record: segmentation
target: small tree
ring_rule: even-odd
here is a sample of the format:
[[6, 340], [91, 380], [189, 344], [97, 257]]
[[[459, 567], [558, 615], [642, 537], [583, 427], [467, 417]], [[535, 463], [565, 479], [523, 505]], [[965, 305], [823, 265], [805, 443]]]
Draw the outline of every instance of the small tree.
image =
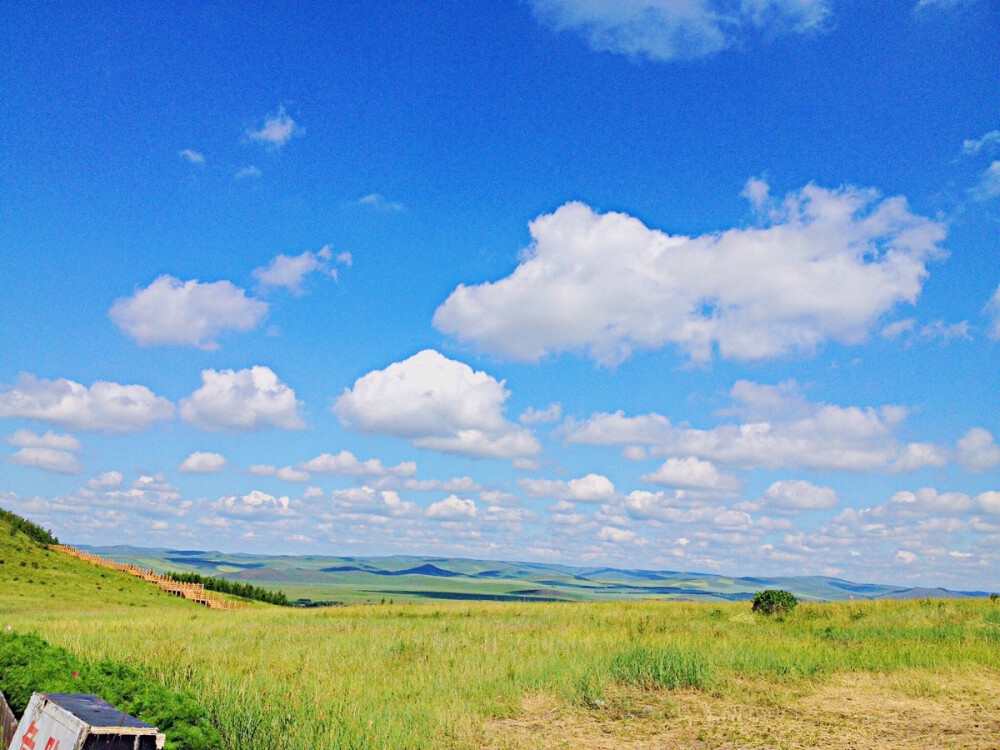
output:
[[791, 612], [799, 601], [789, 591], [769, 589], [756, 593], [752, 601], [752, 611], [768, 615], [776, 613], [782, 613]]
[[991, 593], [989, 599], [990, 597], [991, 602], [997, 602], [1000, 598], [1000, 594], [995, 593]]

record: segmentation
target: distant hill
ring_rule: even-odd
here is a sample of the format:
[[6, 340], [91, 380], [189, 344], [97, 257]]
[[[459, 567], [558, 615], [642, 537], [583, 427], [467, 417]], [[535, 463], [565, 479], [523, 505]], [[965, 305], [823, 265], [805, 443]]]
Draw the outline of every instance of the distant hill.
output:
[[766, 588], [787, 589], [804, 601], [835, 601], [888, 598], [977, 597], [989, 595], [983, 591], [952, 591], [940, 588], [919, 588], [856, 582], [821, 576], [775, 577], [729, 577], [703, 573], [656, 570], [629, 570], [606, 567], [585, 568], [541, 563], [485, 561], [476, 559], [403, 556], [381, 557], [267, 556], [192, 550], [175, 550], [118, 546], [88, 548], [94, 553], [123, 562], [130, 562], [164, 571], [188, 571], [280, 588], [294, 601], [347, 603], [386, 600], [411, 601], [432, 599], [502, 601], [563, 601], [667, 599], [734, 601], [750, 599], [755, 592]]

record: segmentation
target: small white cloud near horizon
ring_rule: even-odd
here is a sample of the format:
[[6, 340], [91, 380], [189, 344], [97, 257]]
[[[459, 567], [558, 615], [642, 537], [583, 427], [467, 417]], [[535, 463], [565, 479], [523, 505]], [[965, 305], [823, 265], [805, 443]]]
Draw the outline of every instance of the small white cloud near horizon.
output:
[[201, 372], [202, 386], [179, 402], [179, 412], [182, 419], [198, 428], [206, 430], [254, 430], [266, 428], [303, 429], [306, 425], [299, 413], [301, 402], [297, 401], [294, 390], [282, 382], [269, 367], [259, 365], [239, 370], [220, 370], [206, 369]]
[[611, 500], [615, 495], [615, 486], [607, 477], [593, 472], [582, 477], [566, 481], [537, 478], [517, 478], [517, 484], [528, 497], [537, 498], [545, 497], [568, 502], [599, 502]]
[[174, 414], [174, 405], [167, 399], [157, 396], [145, 386], [120, 384], [106, 381], [96, 381], [89, 387], [67, 379], [47, 380], [22, 372], [14, 386], [0, 390], [0, 417], [18, 417], [45, 422], [66, 428], [84, 431], [119, 433], [133, 432], [144, 429], [159, 421], [171, 418]]
[[261, 143], [272, 149], [279, 149], [285, 145], [294, 137], [303, 135], [305, 130], [294, 121], [285, 111], [284, 106], [279, 106], [277, 112], [266, 116], [261, 127], [257, 129], [248, 129], [245, 134], [250, 141]]
[[740, 486], [737, 478], [731, 474], [719, 471], [711, 462], [691, 457], [670, 457], [653, 472], [641, 476], [642, 481], [680, 489], [699, 490], [726, 494], [734, 492]]
[[58, 434], [50, 430], [43, 434], [39, 434], [27, 429], [19, 429], [4, 438], [4, 442], [17, 447], [34, 448], [47, 448], [68, 451], [78, 451], [83, 447], [78, 439], [67, 433]]
[[204, 156], [200, 153], [186, 148], [178, 152], [180, 157], [186, 160], [190, 163], [200, 165], [205, 163]]
[[839, 503], [839, 496], [833, 488], [824, 486], [818, 486], [805, 480], [779, 480], [772, 483], [759, 498], [759, 502], [765, 507], [781, 512], [795, 513], [808, 510], [823, 510], [833, 508]]
[[915, 304], [928, 273], [927, 262], [947, 255], [938, 245], [945, 237], [945, 225], [911, 213], [903, 196], [881, 199], [874, 190], [849, 187], [826, 189], [811, 184], [787, 195], [762, 226], [734, 228], [700, 236], [669, 235], [621, 212], [598, 213], [584, 203], [572, 202], [529, 222], [532, 241], [512, 273], [496, 281], [457, 286], [435, 312], [431, 323], [440, 331], [484, 351], [517, 361], [535, 361], [564, 352], [583, 352], [600, 365], [614, 367], [639, 350], [656, 350], [672, 344], [694, 362], [708, 362], [716, 352], [723, 359], [757, 360], [810, 351], [829, 341], [852, 345], [864, 342], [881, 317], [901, 304]]
[[386, 466], [378, 459], [359, 460], [350, 451], [342, 450], [336, 454], [324, 453], [306, 461], [300, 462], [295, 466], [309, 472], [327, 474], [334, 476], [366, 476], [373, 477], [392, 476], [401, 478], [414, 476], [417, 469], [416, 463], [411, 461], [401, 463], [395, 466]]
[[478, 515], [478, 508], [473, 500], [460, 498], [453, 494], [428, 506], [425, 514], [429, 518], [444, 520], [468, 520], [474, 518]]
[[250, 510], [274, 508], [285, 510], [289, 509], [290, 499], [286, 496], [277, 497], [257, 490], [252, 490], [243, 496], [235, 495], [221, 497], [220, 502], [224, 507], [238, 512]]
[[87, 481], [87, 487], [96, 490], [113, 488], [121, 485], [123, 481], [123, 475], [117, 471], [107, 471], [102, 473], [97, 477], [92, 478]]
[[256, 328], [268, 312], [268, 303], [248, 297], [244, 290], [225, 280], [205, 283], [194, 280], [184, 282], [170, 275], [161, 275], [148, 286], [135, 291], [132, 296], [117, 299], [108, 311], [109, 318], [123, 331], [142, 345], [189, 345], [205, 350], [214, 350], [219, 347], [214, 338], [228, 330], [245, 332]]
[[228, 466], [226, 458], [218, 453], [210, 452], [194, 451], [178, 466], [178, 471], [182, 473], [214, 473], [223, 471]]
[[532, 432], [503, 417], [503, 405], [509, 394], [502, 382], [461, 362], [446, 358], [435, 350], [427, 349], [381, 370], [374, 370], [357, 379], [351, 389], [345, 389], [332, 408], [344, 425], [365, 433], [391, 435], [409, 440], [417, 447], [472, 457], [512, 459], [536, 455], [542, 449]]

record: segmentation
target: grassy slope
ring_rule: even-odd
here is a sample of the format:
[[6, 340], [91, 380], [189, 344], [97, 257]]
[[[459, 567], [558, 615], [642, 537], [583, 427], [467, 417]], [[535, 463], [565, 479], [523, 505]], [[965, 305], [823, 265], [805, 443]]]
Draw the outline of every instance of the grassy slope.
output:
[[[260, 607], [244, 612], [214, 612], [166, 595], [138, 580], [33, 547], [0, 531], [0, 624], [32, 631], [83, 656], [146, 663], [167, 686], [190, 686], [213, 713], [232, 750], [355, 747], [575, 747], [767, 745], [771, 732], [791, 731], [788, 746], [879, 747], [865, 735], [891, 697], [929, 709], [926, 727], [907, 713], [910, 734], [926, 746], [941, 745], [947, 729], [950, 745], [989, 747], [1000, 727], [1000, 608], [987, 600], [889, 601], [802, 605], [784, 622], [751, 616], [747, 605], [650, 602], [605, 602], [574, 604], [442, 604], [353, 607], [313, 610]], [[855, 723], [810, 702], [841, 689], [849, 677], [852, 706], [861, 706], [873, 683], [882, 691]], [[786, 716], [799, 717], [806, 726], [819, 716], [830, 734], [798, 736]], [[678, 673], [693, 686], [674, 690], [655, 689]], [[643, 744], [665, 726], [675, 727], [677, 736]], [[964, 722], [954, 729], [941, 724], [949, 710]], [[538, 704], [546, 707], [537, 724], [532, 723]]]

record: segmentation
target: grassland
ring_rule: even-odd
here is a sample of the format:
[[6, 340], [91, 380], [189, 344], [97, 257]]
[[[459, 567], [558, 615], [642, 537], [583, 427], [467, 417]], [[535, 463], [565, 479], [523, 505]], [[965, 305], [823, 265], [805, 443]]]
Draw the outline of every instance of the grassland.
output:
[[191, 688], [208, 708], [231, 750], [328, 748], [713, 747], [996, 747], [1000, 724], [1000, 605], [985, 599], [803, 603], [785, 620], [751, 615], [748, 603], [642, 602], [389, 604], [305, 610], [258, 605], [241, 612], [212, 611], [170, 596], [130, 576], [94, 567], [42, 548], [0, 526], [0, 625], [34, 632], [78, 655], [144, 665], [164, 686]]

